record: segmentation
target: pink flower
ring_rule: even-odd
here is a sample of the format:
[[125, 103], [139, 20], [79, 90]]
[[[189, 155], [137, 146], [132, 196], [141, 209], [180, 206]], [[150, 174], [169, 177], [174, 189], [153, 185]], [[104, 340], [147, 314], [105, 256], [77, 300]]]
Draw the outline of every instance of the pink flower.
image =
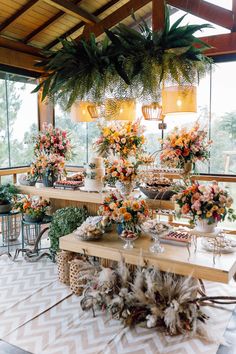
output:
[[192, 209], [196, 210], [196, 211], [200, 210], [201, 206], [201, 202], [198, 200], [196, 200], [192, 205]]

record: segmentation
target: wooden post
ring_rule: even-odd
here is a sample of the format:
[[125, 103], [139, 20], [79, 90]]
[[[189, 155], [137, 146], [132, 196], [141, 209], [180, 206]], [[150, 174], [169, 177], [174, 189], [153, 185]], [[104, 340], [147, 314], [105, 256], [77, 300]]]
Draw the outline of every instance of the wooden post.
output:
[[233, 23], [232, 32], [236, 32], [236, 0], [232, 0], [232, 5], [233, 19]]
[[165, 1], [163, 0], [152, 0], [152, 27], [153, 31], [157, 31], [162, 29], [164, 28], [165, 18]]
[[43, 102], [41, 99], [41, 90], [38, 94], [38, 111], [39, 123], [38, 121], [39, 130], [41, 130], [43, 126], [43, 122], [44, 124], [45, 122], [54, 126], [55, 121], [54, 120], [54, 105], [52, 101], [46, 98]]

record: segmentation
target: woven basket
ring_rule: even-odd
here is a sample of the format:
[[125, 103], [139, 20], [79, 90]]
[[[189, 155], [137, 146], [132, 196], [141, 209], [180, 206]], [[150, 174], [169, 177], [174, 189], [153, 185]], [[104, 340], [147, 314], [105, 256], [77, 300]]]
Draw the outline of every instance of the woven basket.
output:
[[66, 251], [62, 251], [57, 254], [57, 259], [56, 257], [57, 262], [58, 276], [59, 281], [65, 284], [69, 285], [70, 283], [70, 266], [69, 262], [73, 259], [75, 253]]
[[70, 262], [70, 288], [74, 294], [78, 295], [82, 294], [87, 281], [86, 281], [85, 277], [95, 272], [95, 267], [90, 264], [87, 262], [80, 259], [75, 259], [71, 261]]

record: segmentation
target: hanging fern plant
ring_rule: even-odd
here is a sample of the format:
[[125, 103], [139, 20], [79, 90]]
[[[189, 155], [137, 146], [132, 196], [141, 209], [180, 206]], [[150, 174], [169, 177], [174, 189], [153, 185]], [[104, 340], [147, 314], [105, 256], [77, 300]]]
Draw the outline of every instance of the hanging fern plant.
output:
[[106, 36], [102, 42], [96, 42], [95, 37], [92, 33], [89, 40], [81, 40], [77, 42], [73, 40], [63, 40], [61, 49], [56, 52], [46, 53], [48, 57], [37, 65], [43, 66], [48, 74], [47, 78], [33, 91], [38, 91], [42, 86], [42, 100], [47, 96], [65, 100], [68, 109], [77, 100], [89, 99], [97, 102], [102, 101], [107, 93], [115, 97], [134, 97], [143, 100], [158, 100], [162, 83], [169, 80], [178, 84], [188, 83], [193, 84], [208, 71], [212, 60], [202, 53], [210, 47], [193, 35], [198, 31], [211, 26], [207, 24], [199, 25], [189, 25], [181, 26], [183, 16], [170, 27], [170, 14], [166, 5], [165, 10], [165, 25], [162, 31], [152, 31], [143, 20], [138, 31], [121, 24], [112, 30], [106, 30]]

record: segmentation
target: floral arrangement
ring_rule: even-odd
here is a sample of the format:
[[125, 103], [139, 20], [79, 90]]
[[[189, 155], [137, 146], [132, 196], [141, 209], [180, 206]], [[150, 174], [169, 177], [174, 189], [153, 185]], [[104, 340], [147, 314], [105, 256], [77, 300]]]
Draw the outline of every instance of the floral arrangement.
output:
[[207, 138], [207, 132], [204, 130], [200, 130], [200, 126], [197, 121], [192, 129], [188, 130], [186, 128], [178, 129], [177, 127], [168, 135], [166, 139], [162, 141], [163, 145], [163, 149], [161, 153], [160, 158], [162, 164], [168, 167], [175, 168], [183, 168], [185, 163], [189, 162], [194, 164], [198, 161], [204, 161], [208, 160], [209, 156], [209, 147], [211, 143]]
[[30, 172], [31, 176], [34, 176], [36, 181], [38, 178], [42, 178], [47, 175], [48, 176], [52, 176], [57, 177], [61, 176], [66, 173], [65, 172], [65, 161], [64, 157], [60, 156], [61, 155], [51, 154], [47, 155], [45, 154], [42, 154], [38, 155], [35, 161], [31, 164], [31, 168]]
[[114, 183], [117, 181], [124, 182], [130, 182], [134, 181], [137, 176], [138, 169], [139, 163], [134, 163], [130, 161], [123, 158], [119, 159], [111, 160], [107, 160], [105, 161], [106, 169], [106, 178], [109, 182]]
[[35, 155], [37, 156], [43, 153], [46, 154], [55, 154], [60, 156], [66, 159], [66, 160], [70, 160], [72, 156], [72, 148], [71, 144], [69, 140], [68, 133], [64, 130], [59, 129], [61, 128], [55, 128], [50, 124], [44, 123], [43, 128], [37, 135], [33, 137], [33, 141], [35, 145], [34, 150]]
[[213, 296], [200, 296], [199, 293], [202, 293], [198, 280], [190, 276], [186, 277], [161, 271], [152, 267], [147, 267], [143, 268], [139, 267], [134, 271], [125, 264], [124, 259], [113, 268], [96, 267], [92, 273], [90, 267], [83, 267], [91, 271], [82, 272], [79, 278], [79, 282], [87, 281], [81, 302], [82, 311], [92, 311], [94, 317], [96, 309], [104, 311], [110, 316], [115, 319], [119, 319], [125, 326], [132, 327], [139, 324], [148, 328], [155, 328], [159, 331], [164, 332], [172, 336], [180, 334], [187, 335], [197, 335], [209, 340], [214, 337], [205, 324], [209, 318], [205, 312], [205, 306], [210, 305], [216, 300], [220, 303], [236, 303], [236, 298], [229, 297], [229, 298]]
[[193, 217], [190, 223], [194, 224], [193, 223], [197, 220], [207, 219], [209, 225], [210, 224], [222, 221], [225, 219], [226, 215], [230, 221], [236, 220], [236, 216], [233, 209], [231, 207], [234, 200], [229, 196], [228, 192], [220, 188], [216, 182], [214, 182], [210, 185], [201, 185], [197, 183], [194, 183], [181, 191], [177, 194], [172, 197], [180, 207], [179, 215], [184, 215], [189, 214]]
[[47, 200], [37, 200], [30, 198], [26, 197], [18, 201], [14, 204], [14, 209], [19, 211], [24, 214], [26, 214], [32, 217], [32, 218], [36, 218], [40, 217], [44, 215], [48, 209], [50, 204]]
[[119, 194], [112, 193], [105, 197], [102, 205], [99, 209], [99, 214], [109, 218], [112, 221], [116, 223], [122, 223], [130, 225], [140, 225], [151, 216], [152, 211], [150, 211], [145, 201], [132, 198], [127, 199], [123, 199]]
[[127, 156], [136, 156], [137, 154], [142, 152], [142, 147], [145, 141], [143, 133], [143, 128], [140, 124], [140, 120], [135, 122], [127, 122], [123, 123], [117, 122], [113, 122], [108, 125], [99, 125], [101, 133], [98, 139], [94, 142], [94, 147], [100, 155], [108, 154], [109, 150], [113, 152], [113, 154], [117, 154], [123, 158], [127, 158]]

